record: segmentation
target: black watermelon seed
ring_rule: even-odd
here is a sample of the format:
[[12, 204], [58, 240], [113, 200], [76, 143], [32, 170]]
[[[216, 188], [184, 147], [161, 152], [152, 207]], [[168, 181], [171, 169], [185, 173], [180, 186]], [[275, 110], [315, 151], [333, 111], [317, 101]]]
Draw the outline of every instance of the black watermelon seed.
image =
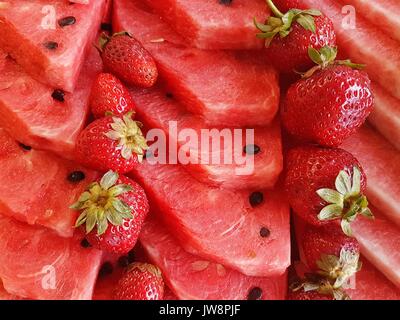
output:
[[72, 25], [76, 23], [76, 18], [72, 16], [67, 16], [69, 17], [65, 17], [59, 20], [58, 23], [60, 27], [63, 27]]
[[261, 192], [252, 192], [249, 198], [250, 205], [253, 207], [255, 207], [259, 205], [263, 202], [264, 198], [263, 193]]
[[243, 148], [243, 152], [247, 154], [252, 155], [258, 154], [261, 150], [261, 149], [258, 145], [252, 144], [248, 145], [247, 145]]
[[49, 42], [45, 42], [44, 45], [47, 49], [52, 50], [54, 50], [58, 48], [58, 43], [53, 41], [47, 41]]
[[233, 0], [219, 0], [219, 3], [225, 5], [230, 5], [231, 4]]
[[174, 97], [172, 93], [168, 92], [167, 91], [166, 96], [167, 98], [172, 99]]
[[127, 267], [129, 264], [129, 260], [128, 256], [121, 256], [118, 260], [118, 265], [123, 268]]
[[33, 148], [30, 146], [24, 145], [23, 143], [19, 143], [19, 146], [25, 150], [28, 151], [29, 151]]
[[134, 250], [131, 250], [128, 254], [128, 261], [129, 263], [133, 263], [135, 260], [135, 255]]
[[109, 23], [102, 23], [101, 26], [101, 30], [105, 31], [112, 32], [112, 25]]
[[52, 98], [58, 101], [63, 102], [65, 101], [64, 96], [65, 98], [65, 94], [64, 91], [60, 90], [61, 89], [57, 89], [55, 90], [54, 90], [52, 94]]
[[76, 183], [81, 181], [85, 179], [85, 175], [84, 172], [80, 171], [74, 171], [70, 173], [67, 178], [70, 182]]
[[264, 227], [263, 226], [260, 230], [260, 236], [264, 238], [269, 237], [270, 234], [270, 230], [268, 228]]
[[80, 247], [87, 248], [91, 247], [91, 245], [85, 237], [81, 242], [80, 244], [82, 246]]
[[99, 277], [103, 277], [112, 274], [113, 270], [113, 267], [111, 263], [109, 262], [105, 262], [101, 267], [99, 271]]
[[262, 297], [262, 289], [258, 287], [253, 287], [249, 292], [247, 298], [247, 300], [260, 300]]

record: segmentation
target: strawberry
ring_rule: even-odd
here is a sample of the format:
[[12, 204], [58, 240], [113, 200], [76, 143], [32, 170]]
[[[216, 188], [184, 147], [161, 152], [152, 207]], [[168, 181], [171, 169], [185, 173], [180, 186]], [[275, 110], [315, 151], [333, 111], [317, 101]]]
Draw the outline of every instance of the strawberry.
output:
[[158, 72], [156, 64], [152, 56], [141, 44], [138, 40], [133, 37], [127, 32], [122, 32], [112, 35], [111, 37], [105, 34], [100, 37], [99, 45], [99, 49], [101, 52], [103, 62], [105, 69], [112, 73], [128, 84], [146, 88], [151, 87], [156, 83], [158, 76]]
[[283, 14], [274, 4], [271, 0], [266, 0], [274, 15], [267, 19], [266, 24], [262, 24], [255, 21], [255, 25], [262, 32], [256, 35], [259, 38], [266, 39], [266, 45], [265, 54], [267, 61], [273, 65], [283, 73], [290, 73], [294, 71], [303, 71], [313, 66], [312, 62], [309, 58], [308, 53], [308, 48], [320, 49], [325, 46], [336, 46], [336, 34], [331, 20], [319, 11], [314, 9], [303, 10], [297, 9], [292, 9]]
[[343, 61], [335, 61], [337, 53], [337, 48], [323, 47], [320, 52], [310, 48], [310, 56], [317, 64], [305, 77], [290, 86], [282, 103], [282, 117], [284, 126], [290, 134], [301, 140], [334, 147], [338, 146], [361, 126], [372, 111], [374, 101], [371, 86], [371, 81], [366, 73], [358, 69], [361, 65], [352, 64], [349, 60]]
[[118, 282], [114, 292], [114, 300], [163, 300], [164, 292], [164, 282], [159, 268], [153, 265], [145, 263], [134, 263], [129, 266], [127, 271]]
[[107, 73], [100, 73], [96, 79], [93, 85], [90, 97], [90, 105], [92, 113], [95, 118], [101, 118], [107, 115], [121, 115], [135, 110], [135, 105], [129, 92], [125, 86], [114, 75]]
[[122, 174], [131, 171], [136, 164], [142, 161], [144, 153], [148, 148], [146, 140], [141, 131], [142, 123], [132, 120], [132, 113], [128, 113], [122, 116], [110, 116], [96, 120], [84, 129], [78, 137], [76, 145], [76, 157], [78, 161], [87, 166], [100, 171], [112, 170]]
[[288, 300], [335, 300], [331, 295], [320, 293], [317, 291], [312, 291], [298, 290], [296, 291], [290, 291], [288, 295]]
[[356, 239], [347, 236], [341, 231], [339, 227], [335, 225], [317, 228], [313, 227], [308, 227], [303, 235], [302, 246], [306, 262], [311, 271], [317, 273], [326, 278], [332, 280], [334, 288], [339, 288], [352, 276], [361, 269], [361, 263], [359, 262], [360, 248]]
[[85, 226], [86, 236], [87, 241], [93, 246], [101, 250], [106, 251], [111, 253], [124, 254], [128, 253], [136, 244], [142, 225], [149, 211], [149, 206], [146, 195], [142, 187], [132, 180], [124, 176], [120, 176], [116, 173], [112, 171], [108, 171], [101, 179], [89, 185], [76, 202], [70, 208], [81, 211], [81, 213], [76, 222], [76, 227]]
[[368, 207], [368, 201], [364, 194], [366, 189], [366, 177], [361, 165], [356, 158], [349, 153], [341, 149], [326, 148], [314, 146], [292, 148], [287, 154], [286, 173], [284, 180], [284, 185], [290, 205], [296, 214], [312, 225], [319, 226], [331, 223], [331, 221], [340, 219], [342, 228], [345, 234], [351, 235], [350, 223], [360, 214], [367, 217], [374, 217]]

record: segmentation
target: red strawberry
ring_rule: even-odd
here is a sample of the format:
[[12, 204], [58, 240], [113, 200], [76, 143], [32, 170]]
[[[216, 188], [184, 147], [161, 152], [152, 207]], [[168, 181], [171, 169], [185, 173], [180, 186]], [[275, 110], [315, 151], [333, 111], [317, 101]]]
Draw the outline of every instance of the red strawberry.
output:
[[123, 276], [118, 283], [114, 292], [114, 300], [163, 300], [164, 292], [164, 282], [159, 268], [153, 265], [145, 263], [134, 263], [129, 266], [128, 271]]
[[104, 33], [100, 39], [100, 48], [105, 69], [111, 72], [128, 84], [146, 88], [151, 87], [156, 83], [158, 76], [158, 72], [156, 64], [152, 56], [141, 44], [138, 40], [133, 37], [127, 32], [119, 32], [110, 37], [105, 34]]
[[107, 73], [100, 73], [98, 76], [93, 85], [90, 97], [90, 105], [92, 113], [96, 119], [109, 115], [121, 115], [135, 110], [135, 105], [129, 92], [123, 84], [114, 75]]
[[359, 262], [360, 248], [356, 239], [346, 236], [337, 225], [333, 225], [319, 228], [311, 227], [307, 228], [303, 236], [302, 245], [305, 258], [308, 266], [312, 272], [316, 272], [322, 276], [332, 280], [334, 288], [339, 288], [352, 276], [361, 268], [361, 263]]
[[336, 48], [325, 47], [318, 52], [310, 48], [310, 55], [319, 65], [312, 70], [308, 77], [300, 80], [290, 86], [283, 101], [282, 112], [283, 123], [287, 131], [297, 138], [325, 146], [338, 146], [361, 126], [372, 111], [374, 101], [372, 93], [370, 80], [365, 72], [352, 68], [361, 66], [353, 64], [349, 61], [334, 61], [337, 54]]
[[89, 185], [84, 193], [82, 193], [77, 202], [71, 206], [71, 208], [82, 211], [76, 222], [76, 227], [85, 226], [86, 238], [90, 244], [99, 249], [112, 253], [124, 254], [129, 252], [136, 244], [142, 225], [149, 211], [149, 206], [146, 195], [142, 187], [132, 180], [123, 176], [119, 176], [116, 172], [109, 171], [99, 180]]
[[261, 24], [255, 21], [256, 26], [261, 32], [256, 36], [266, 40], [266, 48], [265, 53], [267, 61], [284, 73], [290, 73], [294, 71], [303, 71], [313, 66], [313, 64], [308, 55], [308, 48], [311, 47], [317, 49], [327, 46], [336, 46], [336, 34], [331, 20], [319, 11], [314, 9], [303, 10], [295, 9], [290, 10], [284, 14], [277, 9], [271, 0], [266, 0], [274, 15], [268, 18], [266, 24]]
[[145, 151], [148, 147], [141, 130], [142, 123], [132, 120], [132, 114], [128, 113], [123, 116], [115, 116], [98, 119], [93, 122], [81, 132], [78, 138], [76, 146], [76, 156], [78, 161], [85, 165], [100, 171], [112, 170], [122, 174], [131, 171], [136, 164], [141, 162]]
[[289, 202], [295, 213], [312, 225], [319, 226], [326, 224], [334, 220], [341, 219], [342, 230], [347, 234], [351, 235], [350, 223], [360, 214], [368, 217], [372, 217], [372, 213], [368, 208], [368, 202], [364, 194], [366, 187], [366, 177], [360, 163], [349, 153], [341, 149], [336, 149], [311, 146], [293, 148], [287, 153], [286, 174], [284, 182]]
[[288, 295], [288, 300], [336, 300], [331, 295], [320, 293], [317, 291], [307, 291], [300, 289], [301, 290], [294, 291], [290, 291]]

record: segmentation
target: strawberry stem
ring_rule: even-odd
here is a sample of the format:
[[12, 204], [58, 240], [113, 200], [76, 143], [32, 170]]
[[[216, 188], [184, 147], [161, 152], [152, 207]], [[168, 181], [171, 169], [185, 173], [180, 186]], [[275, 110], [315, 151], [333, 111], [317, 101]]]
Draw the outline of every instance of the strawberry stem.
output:
[[266, 0], [267, 3], [269, 7], [273, 13], [276, 17], [282, 18], [284, 15], [275, 5], [272, 0]]

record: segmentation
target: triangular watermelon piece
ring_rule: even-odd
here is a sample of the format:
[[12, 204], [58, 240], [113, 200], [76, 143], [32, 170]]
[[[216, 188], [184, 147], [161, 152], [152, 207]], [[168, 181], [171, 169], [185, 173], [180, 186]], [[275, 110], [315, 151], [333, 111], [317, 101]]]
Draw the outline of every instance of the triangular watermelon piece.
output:
[[169, 286], [179, 299], [188, 300], [246, 300], [253, 290], [259, 290], [261, 300], [281, 300], [285, 299], [287, 288], [287, 281], [286, 274], [272, 278], [254, 277], [250, 277], [216, 263], [209, 261], [188, 253], [184, 250], [160, 223], [155, 218], [150, 217], [145, 224], [140, 237], [140, 241], [147, 253], [151, 261], [161, 269], [165, 280]]
[[11, 294], [32, 299], [72, 299], [91, 299], [102, 255], [101, 251], [81, 247], [80, 238], [76, 237], [68, 239], [58, 237], [55, 233], [47, 229], [32, 226], [4, 217], [0, 217], [0, 277], [6, 290]]
[[154, 14], [146, 10], [140, 1], [116, 0], [114, 4], [113, 13], [113, 25], [114, 31], [126, 30], [130, 32], [141, 41], [157, 61], [160, 73], [171, 91], [183, 104], [190, 111], [204, 117], [207, 123], [213, 125], [239, 127], [248, 126], [261, 126], [268, 125], [274, 118], [278, 110], [279, 98], [279, 90], [277, 73], [265, 63], [260, 55], [250, 54], [246, 55], [222, 51], [205, 51], [188, 47], [187, 43], [171, 29], [167, 23]]
[[260, 190], [242, 191], [233, 191], [209, 186], [199, 182], [192, 177], [180, 165], [150, 165], [146, 160], [129, 175], [136, 177], [144, 188], [157, 214], [161, 216], [172, 233], [178, 237], [181, 244], [185, 249], [208, 260], [212, 260], [251, 276], [273, 276], [283, 274], [290, 263], [290, 246], [289, 207], [281, 193], [277, 190], [264, 191]]
[[[34, 150], [25, 150], [2, 129], [0, 129], [0, 179], [0, 212], [27, 223], [43, 225], [54, 230], [63, 236], [70, 237], [73, 233], [75, 220], [77, 216], [77, 212], [68, 208], [76, 200], [86, 186], [97, 178], [98, 174], [93, 171], [87, 170], [72, 162], [64, 160], [46, 152]], [[84, 174], [84, 180], [74, 182], [68, 179], [69, 175], [74, 172], [80, 172]]]
[[[76, 138], [85, 124], [89, 109], [88, 101], [92, 83], [95, 77], [102, 69], [101, 59], [96, 49], [92, 48], [86, 61], [75, 92], [71, 94], [67, 93], [61, 96], [52, 88], [38, 82], [25, 73], [15, 62], [0, 51], [0, 114], [0, 126], [4, 128], [16, 139], [25, 144], [39, 149], [50, 150], [68, 158], [72, 158]], [[56, 99], [62, 97], [62, 101]]]
[[[258, 154], [246, 154], [242, 151], [246, 146], [246, 131], [240, 132], [240, 143], [232, 143], [231, 148], [222, 141], [220, 144], [213, 142], [206, 155], [202, 150], [202, 133], [206, 128], [220, 130], [219, 133], [229, 134], [232, 139], [227, 138], [231, 141], [235, 136], [235, 129], [209, 127], [201, 117], [190, 114], [172, 97], [162, 87], [145, 91], [132, 90], [132, 95], [137, 107], [138, 119], [144, 123], [147, 129], [154, 128], [161, 129], [168, 135], [171, 143], [178, 144], [181, 148], [188, 145], [186, 137], [179, 138], [179, 132], [189, 130], [196, 133], [197, 139], [191, 143], [189, 157], [192, 162], [183, 166], [195, 177], [201, 181], [226, 188], [240, 189], [261, 188], [269, 188], [274, 186], [282, 170], [283, 164], [280, 125], [276, 122], [268, 128], [256, 128], [254, 138], [253, 143], [259, 147]], [[249, 171], [244, 171], [245, 166], [243, 162], [248, 157], [249, 161], [248, 165]], [[176, 124], [178, 134], [171, 132]], [[222, 165], [224, 158], [224, 152], [230, 162], [226, 161]], [[207, 159], [208, 162], [202, 162], [202, 158]], [[213, 164], [210, 159], [215, 160]]]
[[261, 39], [256, 38], [257, 30], [252, 20], [255, 18], [259, 21], [264, 21], [267, 17], [269, 13], [265, 0], [240, 0], [228, 1], [206, 0], [193, 0], [189, 1], [185, 0], [145, 0], [149, 5], [179, 33], [183, 36], [190, 46], [205, 49], [260, 49], [264, 44]]
[[105, 4], [104, 0], [91, 0], [89, 4], [73, 4], [68, 1], [60, 0], [54, 0], [50, 2], [46, 0], [8, 0], [6, 8], [0, 9], [0, 47], [14, 58], [23, 69], [37, 80], [50, 86], [54, 89], [60, 89], [70, 92], [74, 90], [85, 57], [97, 34], [104, 9]]
[[400, 151], [394, 147], [380, 135], [367, 126], [364, 126], [354, 135], [344, 142], [342, 147], [353, 154], [361, 163], [366, 173], [368, 180], [367, 192], [368, 198], [388, 219], [400, 226], [400, 208], [398, 204], [398, 199], [400, 192], [400, 186], [399, 182], [400, 172]]

